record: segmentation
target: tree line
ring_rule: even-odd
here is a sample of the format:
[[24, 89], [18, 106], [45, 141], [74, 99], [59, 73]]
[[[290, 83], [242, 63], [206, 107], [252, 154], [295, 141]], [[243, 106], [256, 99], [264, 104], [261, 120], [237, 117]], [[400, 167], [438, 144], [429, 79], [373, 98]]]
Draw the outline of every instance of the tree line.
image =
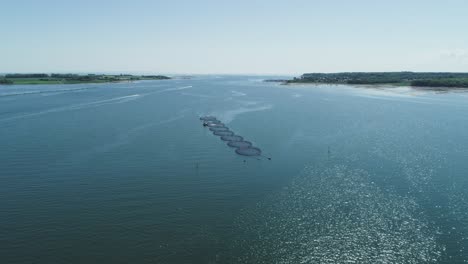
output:
[[451, 87], [467, 87], [468, 83], [468, 73], [435, 72], [355, 72], [331, 73], [306, 73], [299, 77], [285, 82], [288, 83], [320, 83], [365, 84], [403, 84], [415, 86], [425, 86], [436, 87], [440, 86]]
[[13, 74], [6, 74], [5, 77], [6, 79], [23, 78], [46, 78], [50, 76], [48, 74], [40, 73], [31, 73], [23, 74], [19, 73], [15, 73]]

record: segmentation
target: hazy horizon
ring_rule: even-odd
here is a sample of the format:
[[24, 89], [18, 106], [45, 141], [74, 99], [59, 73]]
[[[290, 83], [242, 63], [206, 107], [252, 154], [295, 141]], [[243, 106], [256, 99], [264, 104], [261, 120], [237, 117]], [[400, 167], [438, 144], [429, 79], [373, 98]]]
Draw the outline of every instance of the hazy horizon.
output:
[[[296, 74], [280, 73], [225, 73], [221, 72], [205, 73], [195, 73], [183, 72], [179, 73], [169, 72], [141, 71], [96, 71], [92, 72], [74, 71], [42, 71], [38, 70], [36, 71], [20, 71], [0, 72], [0, 75], [11, 74], [38, 74], [42, 73], [47, 74], [76, 74], [80, 75], [93, 74], [100, 74], [117, 75], [121, 74], [140, 75], [148, 75], [157, 74], [177, 77], [178, 76], [256, 76], [263, 77], [261, 76], [274, 77], [299, 77], [304, 74], [315, 73], [323, 73], [327, 74], [334, 73], [345, 73], [349, 72], [356, 73], [362, 72], [363, 73], [381, 73], [385, 71], [352, 71], [318, 72], [304, 72]], [[427, 73], [434, 73], [440, 72], [447, 73], [468, 73], [468, 70], [464, 71], [427, 71]], [[386, 71], [389, 72], [407, 72], [426, 73], [425, 71], [410, 71], [402, 70], [400, 71]]]
[[173, 1], [169, 2], [141, 0], [130, 3], [121, 1], [103, 1], [96, 3], [89, 1], [63, 1], [58, 3], [48, 0], [39, 2], [19, 1], [3, 3], [0, 27], [6, 40], [0, 43], [1, 58], [0, 63], [0, 72], [88, 72], [190, 74], [281, 75], [296, 76], [306, 72], [401, 71], [434, 72], [467, 72], [468, 60], [468, 36], [462, 33], [468, 20], [464, 13], [468, 7], [468, 3], [461, 1], [436, 2], [416, 1], [409, 3], [400, 0], [378, 4], [368, 0], [354, 1], [348, 4], [337, 1], [297, 1], [285, 3], [238, 1], [234, 3], [225, 1]]

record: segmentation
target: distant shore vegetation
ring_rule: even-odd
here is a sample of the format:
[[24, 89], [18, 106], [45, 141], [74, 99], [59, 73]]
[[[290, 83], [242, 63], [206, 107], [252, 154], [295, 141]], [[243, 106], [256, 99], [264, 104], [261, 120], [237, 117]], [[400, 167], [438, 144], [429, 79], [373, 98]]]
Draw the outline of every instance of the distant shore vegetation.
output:
[[121, 74], [117, 75], [99, 74], [88, 74], [84, 75], [78, 74], [64, 74], [54, 73], [50, 74], [42, 73], [30, 73], [26, 74], [22, 73], [14, 73], [12, 74], [6, 74], [0, 77], [0, 84], [8, 85], [21, 84], [68, 84], [91, 83], [123, 82], [127, 81], [150, 80], [164, 80], [171, 79], [170, 77], [162, 75], [139, 75]]
[[385, 84], [399, 86], [406, 85], [420, 87], [439, 87], [462, 88], [468, 88], [468, 73], [433, 72], [409, 72], [354, 72], [332, 73], [306, 73], [299, 77], [294, 78], [290, 80], [268, 80], [266, 81], [280, 82], [287, 84], [313, 83], [334, 84], [374, 85]]

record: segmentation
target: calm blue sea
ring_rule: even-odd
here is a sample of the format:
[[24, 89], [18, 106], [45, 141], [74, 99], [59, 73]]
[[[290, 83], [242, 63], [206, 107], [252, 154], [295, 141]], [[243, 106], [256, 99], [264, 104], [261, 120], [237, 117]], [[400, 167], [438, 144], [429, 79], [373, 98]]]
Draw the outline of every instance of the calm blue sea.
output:
[[[190, 79], [107, 84], [0, 86], [0, 263], [7, 263], [369, 263], [467, 263], [468, 256], [468, 93], [464, 91], [430, 91], [405, 87], [369, 87], [317, 85], [289, 86], [263, 82], [262, 76], [196, 76]], [[203, 115], [214, 115], [234, 131], [262, 149], [264, 155], [273, 159], [241, 157], [203, 126], [198, 118]]]

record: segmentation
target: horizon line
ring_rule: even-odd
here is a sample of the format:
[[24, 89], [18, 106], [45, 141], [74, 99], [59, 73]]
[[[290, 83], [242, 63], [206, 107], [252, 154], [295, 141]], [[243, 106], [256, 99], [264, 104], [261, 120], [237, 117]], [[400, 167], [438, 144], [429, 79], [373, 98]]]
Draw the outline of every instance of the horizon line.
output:
[[332, 71], [334, 72], [326, 71], [311, 71], [299, 73], [251, 73], [241, 72], [237, 73], [229, 72], [195, 73], [185, 72], [168, 72], [146, 71], [0, 71], [0, 75], [11, 74], [38, 74], [36, 73], [53, 74], [55, 73], [60, 74], [124, 74], [133, 74], [144, 75], [148, 74], [167, 75], [180, 75], [184, 76], [195, 75], [218, 75], [237, 76], [241, 75], [256, 76], [301, 76], [302, 74], [313, 73], [322, 73], [326, 74], [335, 73], [393, 73], [391, 72], [399, 73], [403, 72], [424, 73], [468, 73], [468, 71], [420, 71], [401, 70], [397, 71]]

